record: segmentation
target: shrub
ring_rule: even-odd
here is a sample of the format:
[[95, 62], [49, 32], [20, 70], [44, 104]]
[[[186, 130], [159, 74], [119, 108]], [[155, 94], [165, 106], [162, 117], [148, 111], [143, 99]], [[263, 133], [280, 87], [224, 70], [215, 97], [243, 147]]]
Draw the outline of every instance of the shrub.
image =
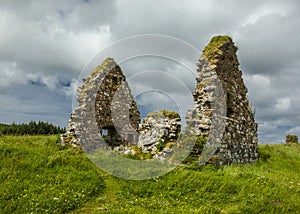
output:
[[160, 153], [165, 147], [166, 143], [161, 139], [159, 139], [159, 142], [156, 146], [157, 149]]

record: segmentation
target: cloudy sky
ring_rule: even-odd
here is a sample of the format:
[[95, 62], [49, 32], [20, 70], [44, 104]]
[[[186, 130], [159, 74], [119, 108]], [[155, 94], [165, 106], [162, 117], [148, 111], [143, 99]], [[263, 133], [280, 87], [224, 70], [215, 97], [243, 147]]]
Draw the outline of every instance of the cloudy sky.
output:
[[[286, 133], [294, 133], [300, 135], [300, 87], [299, 83], [300, 53], [300, 27], [299, 1], [263, 0], [226, 0], [194, 0], [175, 0], [169, 1], [141, 0], [137, 1], [121, 0], [114, 1], [96, 0], [41, 1], [33, 0], [0, 0], [0, 123], [25, 122], [32, 120], [42, 120], [65, 126], [72, 108], [72, 100], [77, 78], [82, 70], [92, 58], [105, 48], [122, 39], [142, 34], [159, 34], [179, 38], [201, 51], [213, 35], [230, 34], [239, 48], [238, 55], [246, 84], [249, 90], [248, 96], [256, 112], [255, 116], [259, 126], [259, 142], [264, 143], [283, 143]], [[140, 106], [146, 103], [154, 104], [145, 98], [168, 100], [169, 108], [177, 109], [171, 90], [176, 93], [178, 78], [191, 90], [194, 86], [192, 75], [181, 75], [184, 70], [190, 70], [180, 64], [162, 58], [158, 59], [149, 56], [126, 61], [121, 65], [131, 78], [134, 92], [139, 86], [154, 85], [166, 79], [159, 73], [166, 70], [165, 75], [171, 75], [174, 80], [173, 87], [168, 88], [170, 94], [158, 93], [139, 95]], [[191, 54], [186, 60], [186, 64], [195, 65], [198, 56]], [[146, 50], [151, 42], [139, 42], [138, 48]], [[169, 50], [176, 56], [182, 55], [180, 47]], [[141, 69], [144, 73], [139, 79], [134, 73]], [[181, 96], [186, 92], [183, 86], [181, 90]]]

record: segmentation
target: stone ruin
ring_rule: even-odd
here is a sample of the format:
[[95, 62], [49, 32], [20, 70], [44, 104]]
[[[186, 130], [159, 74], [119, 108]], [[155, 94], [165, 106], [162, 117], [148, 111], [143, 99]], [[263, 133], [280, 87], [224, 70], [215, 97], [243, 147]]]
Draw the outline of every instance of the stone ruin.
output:
[[[93, 151], [104, 146], [109, 146], [124, 154], [133, 153], [129, 146], [136, 145], [144, 152], [151, 152], [155, 158], [162, 159], [172, 153], [172, 149], [166, 143], [176, 143], [181, 128], [180, 117], [159, 117], [150, 115], [140, 124], [140, 115], [125, 77], [120, 68], [112, 59], [108, 58], [99, 66], [95, 69], [78, 90], [78, 106], [71, 114], [67, 133], [62, 136], [62, 144], [69, 143], [74, 146], [81, 145], [85, 150]], [[242, 78], [242, 72], [238, 69], [239, 64], [236, 54], [237, 49], [229, 36], [219, 36], [213, 38], [203, 52], [198, 64], [197, 86], [193, 94], [195, 103], [194, 108], [186, 113], [187, 125], [195, 136], [207, 136], [209, 140], [205, 146], [206, 154], [201, 154], [202, 157], [209, 156], [201, 160], [205, 162], [211, 162], [218, 164], [253, 163], [258, 160], [257, 143], [257, 125], [254, 120], [254, 116], [246, 96], [247, 90]], [[88, 144], [98, 137], [103, 138], [106, 142], [100, 142], [98, 146]], [[160, 142], [166, 147], [157, 152], [157, 146]]]
[[207, 149], [206, 151], [210, 152], [209, 159], [218, 164], [243, 163], [252, 163], [258, 160], [257, 143], [258, 143], [257, 132], [257, 125], [255, 122], [253, 113], [246, 95], [247, 89], [243, 81], [242, 72], [238, 69], [239, 64], [236, 53], [237, 49], [230, 37], [226, 36], [218, 36], [213, 38], [203, 52], [202, 56], [199, 60], [198, 67], [198, 74], [196, 79], [197, 83], [197, 87], [193, 94], [195, 102], [195, 108], [188, 112], [186, 117], [188, 125], [197, 136], [204, 135], [208, 136], [208, 141], [206, 147], [211, 147], [211, 150]]
[[[137, 143], [138, 139], [137, 131], [140, 123], [140, 114], [133, 98], [125, 77], [120, 68], [114, 61], [112, 58], [107, 58], [104, 62], [93, 71], [88, 78], [83, 79], [83, 84], [78, 89], [78, 97], [77, 95], [78, 106], [71, 114], [67, 131], [67, 133], [62, 135], [62, 144], [69, 143], [74, 146], [84, 145], [84, 149], [91, 151], [95, 150], [97, 146], [92, 143], [88, 146], [89, 142], [93, 142], [101, 136], [106, 142], [98, 142], [100, 147], [106, 144], [109, 146], [113, 147], [121, 145], [126, 145], [130, 142], [134, 142]], [[85, 137], [79, 137], [79, 135], [84, 133]], [[78, 142], [79, 139], [85, 142]]]
[[[101, 134], [105, 139], [107, 144], [111, 146], [116, 146], [124, 144], [131, 142], [137, 143], [138, 138], [137, 131], [139, 126], [140, 120], [140, 114], [138, 110], [135, 102], [131, 94], [131, 91], [121, 70], [119, 66], [110, 58], [109, 58], [104, 62], [104, 66], [106, 62], [106, 64], [114, 68], [107, 73], [102, 81], [98, 91], [96, 95], [96, 101], [95, 105], [96, 113], [96, 120]], [[123, 115], [129, 115], [129, 120], [127, 124], [126, 118], [128, 118]], [[126, 101], [132, 101], [128, 103]], [[94, 72], [97, 73], [97, 70]]]
[[287, 136], [286, 134], [286, 144], [299, 144], [298, 138], [297, 135], [288, 134]]
[[[171, 155], [172, 155], [173, 151], [172, 146], [177, 143], [177, 140], [180, 134], [181, 128], [181, 119], [179, 114], [168, 115], [165, 113], [170, 113], [165, 110], [162, 111], [150, 113], [143, 121], [141, 125], [139, 130], [140, 134], [138, 144], [139, 148], [141, 148], [143, 153], [151, 152], [151, 153], [155, 159], [164, 159]], [[159, 146], [163, 147], [160, 150]]]
[[[139, 127], [139, 137], [137, 145], [141, 152], [145, 154], [150, 154], [153, 159], [164, 160], [174, 154], [173, 147], [177, 142], [178, 136], [180, 135], [181, 125], [181, 120], [180, 115], [174, 112], [170, 112], [166, 110], [163, 110], [159, 112], [152, 112], [148, 114], [146, 118], [145, 117]], [[127, 155], [136, 155], [136, 149], [131, 146], [124, 146], [122, 145], [115, 148], [114, 150], [122, 154]]]

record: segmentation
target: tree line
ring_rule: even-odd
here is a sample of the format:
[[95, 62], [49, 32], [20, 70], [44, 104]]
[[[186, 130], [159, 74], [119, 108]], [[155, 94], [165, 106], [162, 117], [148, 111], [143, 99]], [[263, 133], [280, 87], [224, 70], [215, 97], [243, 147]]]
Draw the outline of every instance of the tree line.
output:
[[0, 124], [0, 135], [44, 135], [61, 134], [66, 132], [66, 129], [52, 124], [51, 123], [39, 121], [40, 122], [31, 121], [27, 124], [28, 123], [23, 123], [15, 124], [17, 123], [7, 124]]

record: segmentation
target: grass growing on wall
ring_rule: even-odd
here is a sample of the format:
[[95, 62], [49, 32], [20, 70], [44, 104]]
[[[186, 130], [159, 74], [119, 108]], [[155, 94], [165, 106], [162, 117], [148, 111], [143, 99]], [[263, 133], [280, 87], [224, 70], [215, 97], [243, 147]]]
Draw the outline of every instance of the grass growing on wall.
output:
[[[233, 41], [231, 37], [226, 35], [222, 36], [221, 35], [219, 36], [214, 36], [211, 40], [209, 44], [204, 48], [203, 52], [203, 56], [207, 58], [208, 59], [212, 59], [210, 58], [214, 57], [215, 53], [222, 54], [222, 51], [220, 49], [221, 46], [225, 44], [230, 42], [232, 43]], [[238, 47], [236, 46], [234, 46], [236, 52], [238, 49]]]

